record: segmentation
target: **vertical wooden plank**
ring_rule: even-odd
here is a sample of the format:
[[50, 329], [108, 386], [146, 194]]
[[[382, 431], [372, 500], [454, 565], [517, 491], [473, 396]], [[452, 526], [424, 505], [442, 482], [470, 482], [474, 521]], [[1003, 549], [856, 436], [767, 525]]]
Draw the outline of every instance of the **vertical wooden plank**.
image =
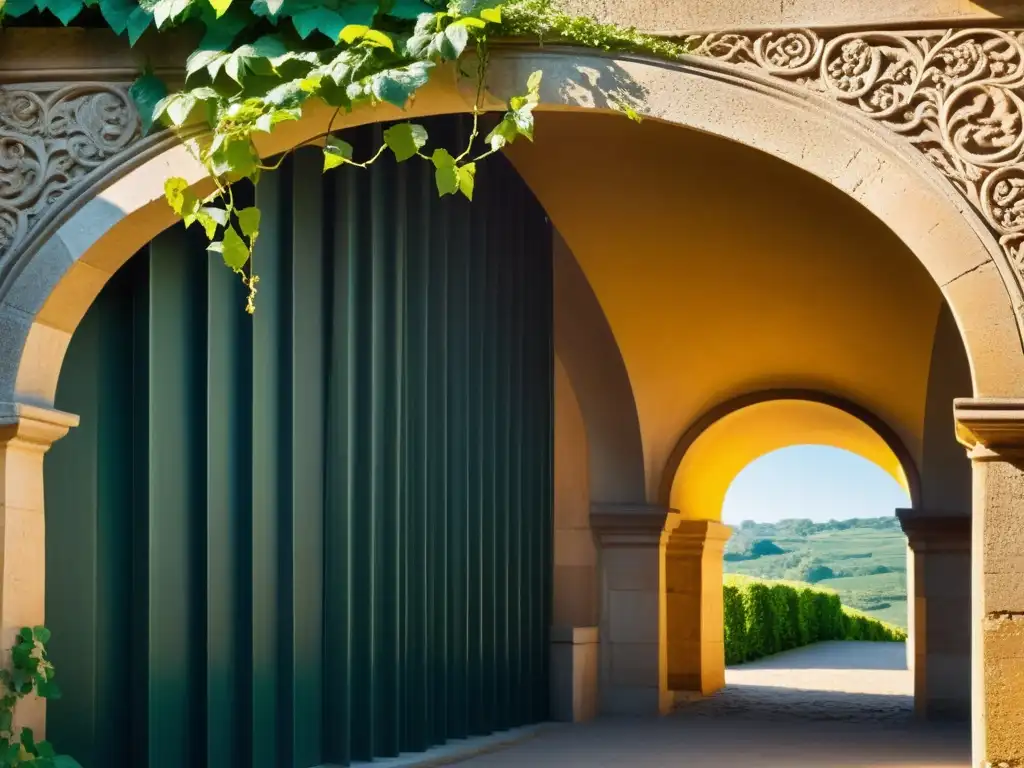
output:
[[355, 260], [348, 237], [357, 223], [350, 216], [356, 201], [352, 191], [354, 175], [335, 172], [327, 175], [328, 191], [325, 208], [332, 212], [328, 246], [330, 283], [329, 363], [330, 371], [328, 398], [327, 498], [324, 523], [325, 541], [324, 557], [325, 567], [325, 645], [329, 650], [324, 659], [324, 761], [346, 765], [351, 761], [353, 709], [352, 683], [353, 633], [352, 619], [353, 555], [354, 459], [356, 455], [355, 404], [356, 299]]
[[[280, 606], [282, 592], [280, 563], [282, 522], [289, 502], [285, 459], [288, 455], [290, 432], [284, 406], [288, 392], [282, 374], [289, 362], [287, 328], [281, 316], [289, 289], [288, 275], [282, 245], [283, 232], [281, 175], [266, 176], [259, 185], [257, 200], [266, 217], [255, 251], [255, 268], [261, 279], [256, 313], [253, 317], [252, 398], [252, 532], [251, 548], [252, 628], [251, 691], [252, 753], [257, 763], [279, 759], [290, 734], [290, 724], [282, 728], [290, 713], [290, 696], [280, 678], [282, 623], [289, 619]], [[285, 715], [282, 719], [282, 697], [285, 701]]]
[[[351, 462], [353, 467], [352, 526], [351, 614], [352, 662], [350, 679], [352, 688], [351, 755], [354, 760], [370, 760], [378, 740], [379, 655], [377, 651], [377, 607], [381, 591], [375, 559], [380, 520], [374, 501], [375, 471], [377, 467], [373, 437], [375, 422], [373, 384], [373, 354], [377, 331], [374, 321], [372, 228], [368, 224], [373, 200], [370, 175], [350, 174], [347, 196], [346, 235], [352, 263], [352, 297], [354, 305], [354, 387], [352, 403], [353, 435]], [[372, 139], [371, 128], [357, 132], [355, 141], [369, 144]]]
[[238, 768], [251, 764], [248, 686], [250, 620], [249, 517], [251, 506], [251, 319], [244, 311], [246, 292], [240, 280], [219, 259], [208, 259], [207, 373], [207, 499], [207, 668], [207, 741], [206, 764]]
[[431, 668], [432, 710], [433, 723], [432, 742], [442, 744], [447, 737], [450, 690], [449, 665], [449, 616], [451, 609], [447, 563], [449, 555], [447, 530], [449, 525], [448, 506], [448, 321], [448, 221], [439, 214], [436, 199], [432, 197], [431, 217], [435, 225], [430, 243], [430, 311], [429, 324], [432, 329], [428, 354], [429, 421], [428, 473], [430, 486], [429, 514], [432, 600]]
[[205, 726], [193, 727], [197, 714], [202, 714], [205, 684], [203, 620], [194, 599], [205, 590], [203, 571], [195, 568], [197, 511], [205, 507], [203, 426], [205, 421], [205, 368], [202, 354], [196, 348], [197, 340], [205, 344], [199, 325], [206, 310], [193, 289], [202, 272], [188, 256], [189, 244], [182, 230], [172, 229], [151, 246], [149, 292], [149, 348], [160, 353], [150, 355], [148, 431], [149, 455], [149, 664], [149, 767], [178, 766], [202, 759], [200, 749]]
[[295, 154], [291, 244], [292, 260], [292, 420], [292, 549], [291, 553], [293, 624], [291, 663], [293, 697], [291, 760], [295, 767], [317, 765], [322, 762], [323, 688], [323, 577], [325, 406], [325, 255], [323, 237], [323, 190], [320, 152], [312, 150]]
[[[397, 431], [398, 418], [395, 362], [397, 329], [396, 324], [397, 274], [395, 262], [395, 217], [391, 208], [395, 198], [395, 168], [392, 162], [376, 165], [370, 177], [371, 211], [370, 251], [365, 256], [370, 260], [371, 282], [370, 292], [372, 333], [369, 365], [370, 387], [367, 397], [371, 411], [370, 440], [372, 482], [370, 508], [374, 521], [372, 544], [375, 591], [373, 609], [374, 645], [374, 754], [382, 757], [397, 756], [399, 752], [399, 722], [397, 714], [400, 697], [398, 677], [398, 608], [399, 589], [397, 556], [400, 533], [397, 518]], [[383, 143], [380, 127], [376, 125], [370, 132], [370, 146], [378, 146]]]
[[[102, 441], [101, 402], [103, 388], [109, 375], [104, 366], [102, 335], [110, 329], [110, 293], [108, 289], [99, 304], [83, 318], [68, 349], [56, 395], [56, 407], [80, 415], [80, 425], [55, 444], [45, 458], [46, 478], [59, 476], [62, 482], [46, 484], [47, 547], [53, 555], [46, 558], [46, 617], [53, 636], [50, 645], [50, 658], [60, 672], [64, 697], [47, 705], [47, 726], [52, 737], [59, 736], [61, 748], [89, 763], [100, 759], [102, 747], [98, 713], [110, 702], [105, 700], [97, 672], [100, 639], [104, 639], [99, 615], [98, 574], [98, 532], [103, 503], [98, 490], [100, 449]], [[130, 553], [130, 540], [126, 535], [124, 543]], [[124, 479], [130, 483], [129, 472]]]

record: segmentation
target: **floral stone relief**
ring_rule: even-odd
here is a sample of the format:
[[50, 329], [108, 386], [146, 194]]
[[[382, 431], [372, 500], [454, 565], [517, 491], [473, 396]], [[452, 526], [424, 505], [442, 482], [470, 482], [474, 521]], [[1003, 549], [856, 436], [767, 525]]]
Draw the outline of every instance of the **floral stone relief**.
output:
[[[802, 86], [847, 105], [868, 118], [881, 123], [921, 150], [979, 211], [998, 238], [1018, 280], [1014, 293], [1021, 295], [1024, 274], [1024, 30], [964, 29], [909, 32], [853, 32], [826, 38], [812, 30], [779, 30], [757, 35], [720, 33], [686, 38], [695, 54], [758, 70]], [[0, 279], [6, 275], [27, 245], [33, 230], [75, 196], [76, 188], [119, 155], [127, 156], [141, 136], [139, 119], [125, 84], [85, 82], [65, 84], [0, 85]]]
[[1024, 53], [1024, 30], [965, 29], [911, 32], [853, 32], [826, 39], [811, 30], [769, 32], [758, 36], [722, 33], [687, 38], [696, 53], [743, 66], [753, 66], [773, 76], [789, 80], [845, 104], [894, 131], [925, 154], [982, 215], [997, 236], [1018, 281], [1018, 296], [1024, 279]]
[[53, 83], [0, 86], [0, 276], [4, 273], [40, 221], [74, 193], [75, 187], [109, 160], [122, 153], [140, 137], [140, 121], [126, 85], [102, 83]]

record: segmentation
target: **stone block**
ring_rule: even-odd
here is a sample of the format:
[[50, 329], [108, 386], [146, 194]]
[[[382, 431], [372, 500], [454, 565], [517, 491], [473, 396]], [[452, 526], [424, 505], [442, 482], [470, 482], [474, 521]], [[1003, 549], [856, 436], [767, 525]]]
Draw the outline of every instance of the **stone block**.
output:
[[659, 594], [655, 592], [621, 591], [611, 591], [609, 595], [608, 638], [612, 643], [657, 643], [659, 638], [660, 605]]
[[612, 659], [611, 668], [611, 682], [614, 686], [637, 687], [651, 686], [656, 688], [659, 684], [660, 648], [658, 643], [610, 643], [609, 647]]
[[601, 553], [601, 561], [604, 581], [607, 589], [620, 591], [629, 590], [659, 592], [661, 579], [660, 555], [658, 547], [634, 547], [606, 548]]

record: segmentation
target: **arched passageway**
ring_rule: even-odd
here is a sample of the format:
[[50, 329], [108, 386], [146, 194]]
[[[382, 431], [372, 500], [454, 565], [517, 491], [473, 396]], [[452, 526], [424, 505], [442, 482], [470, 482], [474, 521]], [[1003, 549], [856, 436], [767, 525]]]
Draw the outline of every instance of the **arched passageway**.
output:
[[[634, 151], [625, 167], [661, 173], [661, 184], [638, 183], [628, 196], [601, 194], [612, 182], [601, 163], [577, 162], [581, 152], [596, 158], [615, 130], [608, 118], [593, 117], [593, 131], [575, 131], [578, 114], [555, 114], [547, 124], [557, 141], [512, 159], [558, 227], [589, 282], [619, 350], [633, 394], [636, 423], [627, 415], [600, 436], [628, 435], [629, 482], [602, 482], [617, 498], [588, 498], [601, 546], [601, 690], [610, 711], [658, 711], [666, 702], [659, 554], [669, 512], [657, 497], [666, 461], [679, 435], [706, 410], [735, 396], [770, 387], [804, 387], [842, 395], [881, 415], [924, 466], [929, 425], [948, 425], [948, 391], [938, 389], [934, 351], [948, 342], [969, 374], [968, 389], [955, 394], [989, 398], [1015, 396], [1024, 370], [1013, 297], [1020, 295], [1005, 256], [978, 215], [916, 151], [908, 150], [882, 128], [766, 75], [713, 62], [660, 63], [626, 57], [620, 60], [563, 50], [496, 52], [491, 68], [496, 92], [511, 93], [534, 68], [545, 68], [544, 109], [581, 111], [609, 107], [597, 82], [633, 82], [648, 100], [642, 110], [652, 119], [639, 129], [621, 120], [616, 125], [644, 131], [641, 139], [612, 145]], [[886, 247], [845, 250], [846, 237], [828, 241], [839, 273], [864, 267], [854, 284], [874, 290], [894, 286], [891, 296], [924, 311], [871, 332], [847, 335], [846, 372], [877, 370], [864, 350], [893, 338], [917, 340], [891, 355], [889, 383], [912, 394], [914, 416], [898, 413], [884, 396], [861, 398], [835, 378], [814, 378], [812, 368], [725, 377], [709, 386], [694, 365], [693, 390], [684, 390], [687, 376], [660, 376], [672, 354], [669, 333], [689, 326], [685, 316], [629, 321], [632, 309], [686, 307], [721, 321], [700, 299], [713, 295], [756, 299], [739, 304], [749, 328], [762, 329], [757, 293], [749, 288], [797, 272], [782, 248], [737, 250], [765, 257], [734, 294], [707, 291], [714, 280], [697, 280], [685, 303], [672, 289], [689, 285], [673, 270], [679, 254], [653, 248], [646, 235], [678, 232], [679, 192], [720, 206], [716, 216], [691, 208], [733, 239], [758, 230], [736, 224], [732, 211], [756, 212], [757, 206], [735, 206], [736, 178], [759, 182], [767, 192], [750, 198], [775, 204], [796, 188], [817, 219], [819, 201], [831, 221], [882, 238]], [[201, 186], [203, 173], [182, 149], [157, 137], [118, 159], [117, 172], [89, 177], [68, 206], [56, 208], [35, 243], [4, 268], [0, 383], [6, 456], [15, 457], [34, 491], [5, 504], [8, 535], [21, 535], [19, 555], [5, 564], [3, 590], [21, 590], [32, 599], [2, 601], [4, 626], [35, 623], [43, 618], [42, 535], [41, 515], [42, 452], [75, 421], [53, 410], [59, 375], [69, 340], [96, 295], [128, 258], [172, 222], [160, 195], [170, 169]], [[1017, 437], [1018, 404], [995, 401], [961, 409], [961, 437], [994, 462], [975, 465], [978, 505], [998, 511], [1018, 493], [1018, 476], [1000, 452]], [[438, 75], [413, 106], [411, 116], [466, 111], [467, 102], [453, 72]], [[324, 130], [329, 113], [313, 110], [306, 120], [285, 124], [260, 146], [261, 153], [274, 154]], [[685, 168], [685, 156], [702, 157], [704, 186], [677, 183], [665, 168]], [[985, 548], [999, 574], [1014, 574], [1007, 542], [992, 533]], [[820, 307], [848, 294], [852, 283], [834, 279], [827, 291], [803, 293], [808, 302]], [[625, 231], [646, 236], [638, 245], [612, 224], [617, 203], [628, 204], [619, 214], [643, 224]], [[770, 313], [805, 331], [817, 329], [776, 301]], [[964, 518], [960, 495], [945, 509], [946, 495], [923, 511]], [[1003, 624], [985, 624], [982, 648], [994, 648], [1009, 631]], [[590, 207], [565, 205], [569, 185], [588, 189]], [[708, 334], [703, 356], [707, 362], [729, 347]], [[708, 259], [698, 248], [688, 263], [713, 270], [723, 251]], [[624, 255], [635, 256], [628, 283], [612, 267]], [[392, 111], [353, 114], [352, 123], [395, 117]], [[576, 393], [581, 411], [611, 401]], [[981, 733], [1002, 734], [991, 717], [977, 726]], [[666, 399], [684, 392], [685, 408], [665, 408]], [[642, 453], [643, 485], [636, 490], [637, 448]], [[705, 328], [737, 331], [737, 322], [710, 323]], [[908, 194], [915, 200], [913, 215], [904, 215]], [[790, 224], [804, 207], [790, 204]], [[1014, 602], [986, 602], [985, 611]], [[715, 165], [733, 152], [734, 165]], [[926, 468], [921, 498], [929, 498]]]

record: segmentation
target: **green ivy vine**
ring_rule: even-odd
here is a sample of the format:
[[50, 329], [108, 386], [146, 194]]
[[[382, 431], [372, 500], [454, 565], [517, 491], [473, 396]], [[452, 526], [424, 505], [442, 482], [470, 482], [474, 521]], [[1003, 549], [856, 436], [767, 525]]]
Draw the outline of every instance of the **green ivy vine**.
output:
[[[532, 73], [523, 92], [510, 100], [505, 113], [482, 138], [481, 122], [489, 39], [496, 37], [545, 42], [564, 42], [610, 51], [636, 51], [674, 59], [686, 53], [684, 45], [561, 12], [547, 0], [167, 0], [0, 0], [0, 17], [18, 18], [44, 12], [69, 25], [83, 14], [97, 13], [111, 29], [134, 45], [148, 29], [160, 34], [181, 27], [193, 27], [200, 42], [186, 61], [182, 87], [173, 89], [152, 72], [143, 73], [130, 89], [147, 133], [160, 125], [179, 132], [205, 126], [205, 139], [186, 142], [216, 184], [214, 192], [200, 200], [182, 177], [166, 181], [166, 199], [187, 228], [198, 223], [210, 241], [209, 249], [240, 275], [248, 289], [247, 311], [254, 312], [258, 278], [253, 269], [253, 250], [259, 236], [260, 212], [256, 207], [236, 208], [231, 184], [245, 178], [256, 184], [261, 174], [281, 164], [265, 165], [254, 146], [253, 135], [272, 132], [281, 122], [301, 119], [305, 105], [314, 99], [335, 109], [326, 132], [315, 140], [322, 145], [324, 171], [344, 165], [365, 169], [389, 152], [399, 162], [422, 160], [433, 165], [438, 194], [473, 197], [477, 164], [522, 137], [532, 142], [542, 72]], [[333, 133], [339, 115], [384, 102], [404, 109], [438, 66], [462, 59], [469, 51], [476, 54], [477, 95], [470, 138], [463, 148], [431, 147], [425, 126], [402, 122], [387, 129], [382, 146], [364, 154]], [[632, 119], [640, 120], [634, 104], [617, 93], [608, 93], [609, 102]]]
[[14, 710], [19, 701], [33, 694], [52, 701], [60, 698], [60, 690], [54, 682], [55, 670], [47, 655], [47, 647], [51, 634], [47, 628], [38, 626], [33, 628], [26, 627], [21, 630], [11, 651], [11, 668], [0, 670], [0, 684], [3, 688], [0, 704], [0, 768], [81, 768], [79, 763], [67, 755], [58, 755], [52, 745], [44, 740], [36, 741], [32, 729], [27, 727], [16, 729], [14, 722]]

